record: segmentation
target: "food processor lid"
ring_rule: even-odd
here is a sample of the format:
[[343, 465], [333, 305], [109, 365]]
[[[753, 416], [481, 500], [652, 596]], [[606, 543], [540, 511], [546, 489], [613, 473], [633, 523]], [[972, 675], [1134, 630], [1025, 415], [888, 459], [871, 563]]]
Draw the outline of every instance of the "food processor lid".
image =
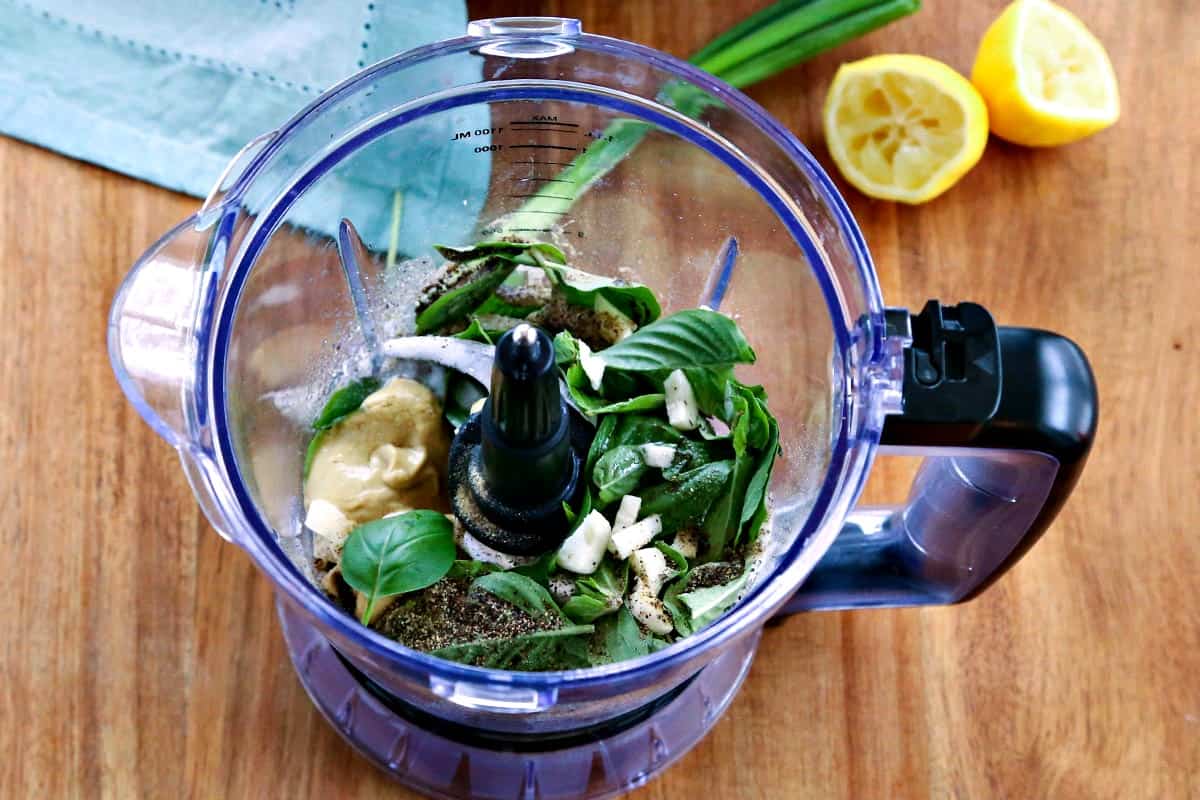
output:
[[[774, 506], [772, 514], [778, 524], [803, 525], [767, 576], [759, 580], [738, 605], [713, 624], [663, 650], [640, 658], [570, 672], [510, 673], [464, 665], [408, 649], [358, 623], [331, 605], [280, 550], [273, 530], [257, 507], [238, 470], [238, 461], [226, 418], [226, 367], [237, 303], [259, 248], [269, 237], [292, 188], [276, 193], [243, 239], [215, 304], [213, 332], [207, 355], [207, 400], [213, 411], [217, 460], [239, 510], [254, 533], [238, 541], [304, 610], [349, 640], [383, 651], [414, 671], [473, 679], [504, 680], [508, 685], [532, 687], [583, 684], [655, 666], [665, 667], [748, 631], [785, 602], [830, 544], [861, 487], [879, 437], [887, 392], [897, 379], [894, 355], [884, 348], [882, 299], [867, 249], [847, 207], [827, 175], [801, 143], [748, 97], [710, 75], [664, 53], [624, 41], [582, 33], [578, 21], [553, 18], [507, 18], [472, 22], [467, 36], [438, 43], [384, 60], [330, 89], [243, 158], [245, 166], [233, 169], [237, 175], [211, 195], [200, 215], [217, 218], [216, 252], [231, 247], [232, 220], [260, 177], [278, 161], [287, 144], [335, 102], [364, 91], [383, 76], [438, 59], [467, 54], [547, 62], [583, 50], [609, 60], [613, 70], [582, 83], [579, 75], [537, 81], [481, 80], [467, 90], [491, 87], [517, 92], [536, 83], [538, 91], [572, 90], [593, 85], [612, 97], [624, 98], [628, 109], [642, 109], [695, 143], [705, 136], [724, 159], [746, 158], [736, 145], [722, 139], [720, 132], [706, 127], [651, 98], [635, 96], [621, 88], [621, 63], [637, 61], [708, 94], [771, 140], [781, 161], [774, 165], [742, 163], [737, 172], [757, 188], [804, 249], [826, 302], [836, 350], [833, 356], [835, 399], [826, 475], [818, 493], [803, 507]], [[796, 210], [789, 193], [804, 191], [829, 213], [830, 226], [818, 232]], [[819, 256], [818, 237], [827, 245], [835, 239], [848, 253], [847, 263], [838, 274]], [[445, 105], [464, 96], [456, 88], [417, 101]], [[801, 177], [780, 178], [781, 164]]]

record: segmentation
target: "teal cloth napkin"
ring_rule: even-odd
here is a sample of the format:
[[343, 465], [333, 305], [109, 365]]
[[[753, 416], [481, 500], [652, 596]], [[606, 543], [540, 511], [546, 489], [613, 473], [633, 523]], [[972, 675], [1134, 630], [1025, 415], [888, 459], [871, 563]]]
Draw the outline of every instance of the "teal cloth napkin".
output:
[[[0, 132], [191, 195], [205, 196], [231, 157], [254, 136], [275, 128], [314, 99], [324, 89], [374, 61], [407, 49], [465, 33], [466, 13], [462, 0], [169, 0], [43, 0], [29, 2], [0, 1]], [[392, 187], [364, 187], [361, 202], [390, 210]], [[405, 203], [405, 226], [427, 224], [420, 218], [436, 213]], [[440, 169], [426, 160], [424, 173], [455, 177], [452, 166]]]

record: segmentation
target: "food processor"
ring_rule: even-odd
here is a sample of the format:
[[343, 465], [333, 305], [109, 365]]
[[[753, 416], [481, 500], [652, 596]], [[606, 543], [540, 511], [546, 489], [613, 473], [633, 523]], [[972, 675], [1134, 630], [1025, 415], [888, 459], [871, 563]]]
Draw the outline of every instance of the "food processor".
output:
[[[928, 303], [919, 313], [885, 306], [865, 243], [831, 180], [796, 139], [745, 95], [675, 58], [636, 44], [583, 33], [578, 21], [553, 17], [473, 21], [465, 35], [387, 59], [331, 88], [284, 125], [255, 139], [236, 157], [199, 210], [164, 236], [135, 264], [114, 300], [107, 338], [117, 380], [144, 419], [177, 450], [196, 497], [217, 533], [243, 549], [274, 586], [284, 637], [298, 676], [321, 713], [366, 759], [428, 796], [460, 798], [596, 798], [636, 788], [685, 753], [714, 725], [745, 679], [766, 622], [795, 611], [964, 602], [979, 593], [1018, 559], [1046, 528], [1078, 478], [1096, 429], [1097, 395], [1086, 357], [1070, 340], [1046, 331], [998, 326], [981, 305]], [[733, 609], [707, 628], [651, 655], [587, 669], [536, 673], [490, 670], [442, 660], [387, 640], [335, 606], [313, 583], [302, 506], [302, 466], [312, 418], [333, 387], [379, 368], [381, 339], [411, 334], [415, 294], [437, 265], [429, 256], [435, 244], [463, 245], [502, 235], [556, 243], [581, 270], [640, 281], [653, 289], [667, 312], [704, 305], [733, 316], [759, 355], [738, 377], [764, 386], [781, 430], [782, 451], [770, 483], [770, 533], [752, 586]], [[855, 507], [872, 461], [884, 451], [924, 456], [906, 503], [893, 507]], [[415, 364], [433, 382], [443, 367]]]

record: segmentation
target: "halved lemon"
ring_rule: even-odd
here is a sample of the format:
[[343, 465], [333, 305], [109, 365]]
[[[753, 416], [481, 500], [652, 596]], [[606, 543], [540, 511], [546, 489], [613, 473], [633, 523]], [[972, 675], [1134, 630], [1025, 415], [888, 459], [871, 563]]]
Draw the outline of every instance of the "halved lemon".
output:
[[981, 96], [964, 77], [945, 64], [921, 55], [879, 55], [840, 66], [827, 95], [824, 113], [824, 129], [830, 153], [845, 178], [862, 192], [872, 197], [914, 204], [926, 202], [946, 191], [979, 161], [987, 141], [988, 113]]
[[1102, 45], [1075, 15], [1047, 0], [1016, 0], [991, 24], [981, 42], [972, 72], [972, 81], [987, 102], [993, 133], [1007, 140], [1027, 146], [1051, 146], [1076, 141], [1114, 124], [1119, 116], [1118, 86], [1111, 63]]

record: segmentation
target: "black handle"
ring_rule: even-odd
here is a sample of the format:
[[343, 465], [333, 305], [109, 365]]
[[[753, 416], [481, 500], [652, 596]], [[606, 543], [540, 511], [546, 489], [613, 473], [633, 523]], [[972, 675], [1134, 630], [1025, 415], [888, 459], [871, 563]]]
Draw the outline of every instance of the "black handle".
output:
[[[948, 308], [931, 299], [912, 323], [913, 345], [905, 352], [904, 414], [886, 417], [881, 444], [905, 446], [941, 446], [1035, 451], [1051, 455], [1060, 464], [1044, 505], [1012, 553], [962, 600], [975, 597], [1018, 560], [1044, 533], [1077, 481], [1092, 446], [1098, 421], [1098, 399], [1095, 378], [1084, 352], [1071, 340], [1058, 334], [1033, 328], [995, 326], [985, 308], [968, 302]], [[964, 459], [957, 468], [974, 463]]]
[[881, 444], [929, 451], [903, 508], [855, 511], [832, 546], [786, 607], [785, 612], [841, 608], [956, 603], [972, 599], [1015, 563], [1044, 532], [1076, 482], [1093, 442], [1097, 419], [1096, 385], [1086, 358], [1078, 346], [1061, 335], [1033, 329], [996, 327], [987, 310], [966, 302], [949, 308], [931, 300], [915, 318], [904, 310], [888, 311], [888, 334], [909, 341], [904, 350], [904, 413], [885, 418]]

